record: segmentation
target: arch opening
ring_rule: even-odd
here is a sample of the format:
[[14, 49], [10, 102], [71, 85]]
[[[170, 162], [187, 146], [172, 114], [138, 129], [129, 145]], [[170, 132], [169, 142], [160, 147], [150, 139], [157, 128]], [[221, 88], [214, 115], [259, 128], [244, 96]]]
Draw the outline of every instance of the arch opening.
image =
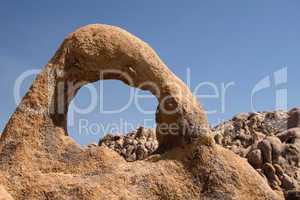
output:
[[67, 134], [75, 140], [79, 144], [83, 146], [97, 143], [108, 135], [115, 136], [123, 136], [129, 133], [136, 133], [140, 126], [141, 127], [154, 130], [156, 126], [155, 118], [155, 114], [158, 104], [156, 97], [149, 92], [126, 85], [117, 80], [102, 80], [96, 82], [87, 84], [80, 89], [71, 101], [68, 107], [67, 122]]

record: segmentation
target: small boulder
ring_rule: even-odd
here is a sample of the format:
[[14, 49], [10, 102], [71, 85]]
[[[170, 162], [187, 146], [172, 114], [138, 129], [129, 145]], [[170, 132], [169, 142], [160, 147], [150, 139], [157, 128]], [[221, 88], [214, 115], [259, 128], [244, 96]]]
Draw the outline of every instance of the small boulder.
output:
[[261, 150], [257, 149], [255, 150], [254, 150], [249, 153], [248, 152], [247, 158], [248, 162], [256, 169], [262, 168], [263, 162], [263, 160]]

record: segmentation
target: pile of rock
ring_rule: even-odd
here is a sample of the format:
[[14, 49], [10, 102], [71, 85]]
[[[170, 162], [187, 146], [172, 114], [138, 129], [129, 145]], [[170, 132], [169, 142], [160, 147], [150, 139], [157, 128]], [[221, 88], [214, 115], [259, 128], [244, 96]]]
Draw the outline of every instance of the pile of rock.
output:
[[300, 128], [299, 124], [300, 108], [295, 108], [288, 112], [279, 111], [271, 112], [245, 113], [237, 115], [231, 120], [225, 122], [213, 128], [214, 138], [217, 143], [231, 150], [242, 157], [246, 158], [251, 165], [267, 180], [273, 189], [281, 189], [288, 195], [293, 195], [296, 191], [300, 189]]
[[152, 154], [157, 150], [158, 146], [158, 142], [156, 137], [156, 133], [154, 129], [149, 129], [142, 127], [141, 127], [136, 130], [126, 135], [115, 135], [109, 134], [100, 140], [99, 145], [99, 146], [104, 145], [105, 145], [109, 148], [116, 151], [128, 161], [133, 161], [140, 160], [144, 159]]

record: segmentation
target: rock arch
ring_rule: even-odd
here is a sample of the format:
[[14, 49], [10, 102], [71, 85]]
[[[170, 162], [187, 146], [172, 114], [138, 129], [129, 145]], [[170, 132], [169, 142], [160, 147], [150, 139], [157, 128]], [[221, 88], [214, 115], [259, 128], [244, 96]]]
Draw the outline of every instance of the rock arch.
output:
[[[62, 128], [67, 135], [67, 115], [68, 107], [70, 102], [76, 94], [76, 92], [82, 85], [100, 80], [112, 79], [119, 80], [130, 86], [149, 91], [157, 98], [159, 103], [156, 116], [157, 128], [161, 148], [168, 149], [189, 142], [194, 138], [198, 138], [205, 144], [212, 144], [213, 140], [209, 134], [208, 122], [205, 114], [201, 106], [186, 85], [169, 70], [154, 51], [144, 42], [122, 29], [107, 25], [94, 24], [83, 27], [72, 33], [66, 38], [55, 55], [46, 66], [42, 73], [38, 76], [31, 89], [28, 93], [19, 107], [24, 110], [32, 110], [37, 111], [45, 116], [43, 126], [51, 126], [55, 128]], [[172, 127], [172, 133], [168, 127]]]
[[[262, 199], [275, 200], [283, 199], [282, 194], [272, 191], [264, 179], [246, 162], [233, 153], [219, 146], [214, 144], [209, 132], [207, 119], [202, 108], [185, 84], [171, 72], [148, 45], [122, 29], [106, 25], [90, 25], [79, 29], [67, 37], [55, 55], [37, 77], [32, 86], [10, 119], [0, 139], [0, 182], [15, 199], [163, 199]], [[148, 90], [157, 97], [159, 104], [156, 118], [158, 126], [159, 145], [163, 147], [162, 151], [169, 150], [161, 155], [156, 155], [145, 160], [131, 163], [126, 161], [115, 152], [105, 147], [92, 147], [82, 148], [66, 135], [66, 121], [68, 105], [81, 85], [101, 79], [113, 79], [120, 80], [127, 84], [144, 90]], [[163, 125], [176, 124], [179, 128], [175, 134], [170, 134], [159, 127]], [[103, 75], [99, 77], [100, 71], [107, 71]], [[145, 81], [156, 84], [144, 85]], [[126, 78], [129, 74], [130, 81]]]

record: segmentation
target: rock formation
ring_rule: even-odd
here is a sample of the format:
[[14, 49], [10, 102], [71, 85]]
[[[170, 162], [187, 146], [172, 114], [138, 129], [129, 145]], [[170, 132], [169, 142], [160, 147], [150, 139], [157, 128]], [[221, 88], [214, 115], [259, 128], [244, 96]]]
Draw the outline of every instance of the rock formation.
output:
[[149, 129], [148, 129], [141, 127], [136, 130], [126, 135], [113, 135], [109, 134], [100, 140], [99, 145], [100, 146], [104, 145], [120, 154], [122, 156], [128, 161], [131, 161], [142, 160], [146, 158], [155, 153], [158, 149], [158, 143], [155, 130]]
[[[300, 189], [300, 168], [299, 164], [300, 156], [300, 128], [298, 127], [299, 116], [294, 113], [299, 109], [295, 108], [287, 113], [282, 111], [270, 112], [248, 113], [243, 113], [236, 116], [231, 120], [225, 122], [213, 128], [212, 130], [216, 143], [221, 145], [231, 150], [242, 157], [247, 159], [252, 166], [269, 184], [275, 190], [282, 190], [288, 199], [294, 199], [291, 196], [299, 195]], [[155, 144], [156, 134], [153, 130], [149, 129], [140, 128], [135, 132], [129, 133], [128, 135], [108, 136], [102, 139], [99, 145], [106, 145], [107, 147], [116, 151], [128, 161], [133, 161], [141, 159], [135, 156], [137, 152], [138, 146], [142, 146], [145, 151], [141, 151], [146, 157], [154, 153], [157, 149], [153, 148], [149, 151], [145, 146], [146, 138], [150, 138], [151, 143]], [[119, 145], [120, 141], [126, 141], [129, 140], [132, 142], [122, 142], [123, 145]], [[156, 144], [152, 146], [157, 148]], [[129, 154], [127, 149], [130, 149]]]
[[236, 116], [231, 120], [225, 122], [217, 126], [213, 130], [214, 136], [217, 143], [231, 150], [242, 157], [246, 158], [251, 165], [264, 177], [268, 180], [270, 186], [276, 190], [283, 190], [287, 196], [289, 196], [297, 191], [300, 192], [300, 143], [299, 108], [295, 108], [288, 112], [279, 111], [271, 112], [247, 113], [240, 114]]
[[[272, 190], [264, 179], [246, 161], [225, 148], [215, 144], [205, 115], [202, 108], [185, 84], [174, 75], [147, 44], [129, 33], [119, 28], [106, 25], [90, 25], [79, 29], [66, 38], [54, 56], [38, 76], [7, 124], [0, 140], [0, 183], [14, 199], [157, 199], [265, 199], [270, 200], [283, 199], [282, 192]], [[158, 100], [159, 104], [156, 117], [157, 125], [158, 149], [155, 154], [143, 160], [132, 162], [128, 162], [120, 155], [105, 145], [82, 148], [68, 136], [66, 129], [68, 105], [80, 87], [85, 84], [99, 80], [115, 79], [122, 81], [130, 86], [150, 91]], [[178, 128], [173, 132], [173, 125]]]

